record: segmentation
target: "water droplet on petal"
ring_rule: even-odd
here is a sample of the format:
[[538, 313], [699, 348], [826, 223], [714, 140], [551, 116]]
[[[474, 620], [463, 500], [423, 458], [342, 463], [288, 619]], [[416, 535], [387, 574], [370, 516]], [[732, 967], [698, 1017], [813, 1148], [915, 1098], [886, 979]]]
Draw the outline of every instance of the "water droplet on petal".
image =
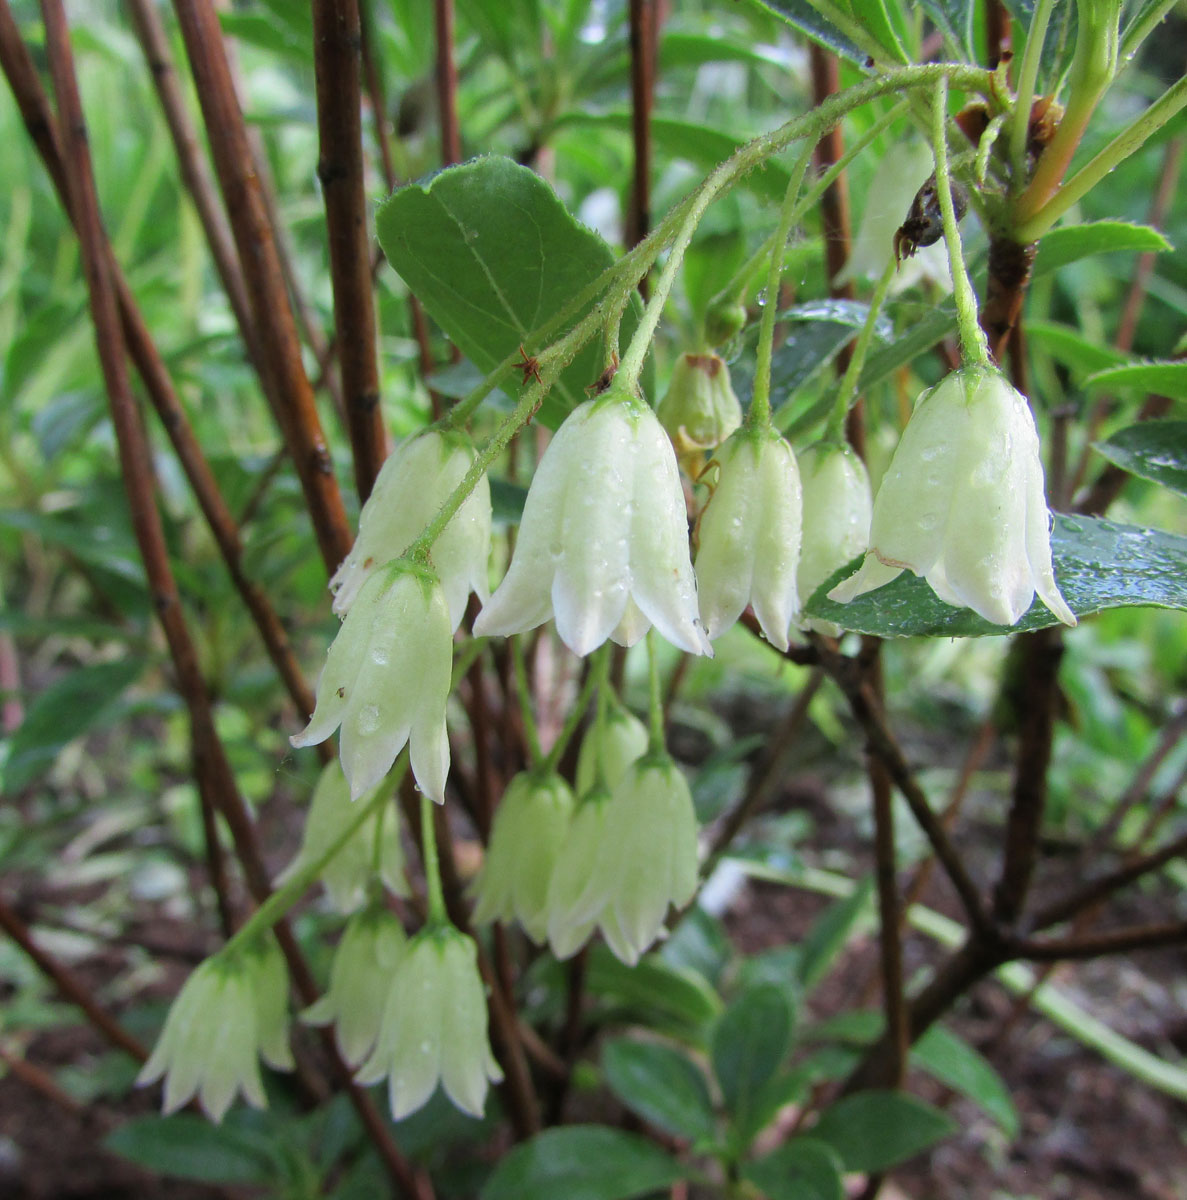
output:
[[361, 734], [369, 734], [375, 732], [380, 722], [380, 710], [375, 704], [365, 705], [360, 711], [356, 719], [356, 727]]

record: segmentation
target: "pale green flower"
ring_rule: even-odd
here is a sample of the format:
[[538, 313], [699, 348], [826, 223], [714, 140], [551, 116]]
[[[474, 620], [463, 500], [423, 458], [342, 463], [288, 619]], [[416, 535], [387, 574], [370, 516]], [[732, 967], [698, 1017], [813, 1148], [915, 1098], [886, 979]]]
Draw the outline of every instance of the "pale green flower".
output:
[[[870, 482], [864, 463], [848, 445], [818, 441], [798, 456], [803, 496], [803, 536], [797, 578], [799, 595], [805, 603], [826, 579], [868, 547], [872, 507]], [[802, 622], [805, 627], [834, 636], [840, 631], [833, 623], [808, 619]]]
[[328, 992], [302, 1014], [302, 1020], [313, 1025], [334, 1024], [336, 1042], [344, 1060], [355, 1068], [372, 1052], [377, 1040], [395, 969], [406, 952], [407, 938], [397, 917], [381, 904], [374, 904], [355, 914], [347, 924], [332, 960]]
[[607, 707], [605, 714], [593, 723], [584, 735], [578, 757], [575, 776], [575, 786], [578, 796], [584, 796], [600, 779], [605, 788], [613, 788], [621, 779], [633, 763], [646, 752], [649, 741], [648, 730], [642, 722], [620, 703], [613, 701]]
[[340, 759], [353, 799], [358, 799], [382, 780], [407, 742], [412, 770], [420, 790], [441, 803], [450, 760], [445, 711], [451, 683], [452, 637], [449, 613], [439, 581], [431, 571], [399, 560], [374, 573], [363, 586], [331, 647], [317, 687], [315, 710], [305, 730], [289, 739], [295, 747], [309, 746], [325, 740], [341, 725]]
[[559, 637], [578, 655], [586, 655], [610, 638], [626, 646], [635, 643], [652, 624], [671, 643], [691, 653], [712, 653], [698, 618], [695, 583], [689, 556], [685, 502], [672, 446], [651, 409], [634, 395], [613, 388], [603, 396], [579, 405], [565, 420], [542, 457], [529, 490], [512, 561], [505, 578], [477, 618], [473, 629], [477, 636], [520, 634], [555, 616]]
[[137, 1084], [148, 1084], [165, 1077], [163, 1111], [171, 1114], [195, 1097], [212, 1120], [220, 1122], [238, 1092], [256, 1108], [267, 1104], [257, 1060], [258, 1056], [277, 1069], [291, 1069], [293, 1062], [287, 1039], [287, 973], [278, 948], [270, 937], [241, 955], [209, 957], [192, 972], [170, 1009], [154, 1050], [137, 1077]]
[[572, 791], [558, 775], [523, 771], [509, 783], [496, 812], [484, 863], [473, 889], [475, 900], [473, 919], [476, 924], [517, 919], [530, 938], [539, 945], [547, 937], [547, 903], [549, 884], [556, 857], [565, 839], [574, 806]]
[[356, 1076], [365, 1085], [387, 1078], [392, 1116], [397, 1121], [424, 1106], [440, 1082], [451, 1101], [461, 1110], [479, 1118], [483, 1113], [489, 1081], [498, 1083], [503, 1077], [488, 1044], [485, 991], [473, 941], [448, 924], [424, 929], [412, 941], [394, 970], [375, 1048]]
[[955, 606], [967, 606], [994, 624], [1014, 625], [1030, 607], [1035, 594], [1066, 625], [1077, 623], [1058, 589], [1053, 575], [1049, 521], [1037, 433], [1028, 403], [996, 369], [969, 366], [951, 373], [920, 397], [874, 500], [870, 547], [859, 571], [829, 592], [830, 598], [845, 603], [892, 580], [906, 568], [925, 579], [940, 599]]
[[657, 417], [672, 441], [678, 459], [690, 474], [694, 474], [704, 451], [716, 448], [742, 423], [741, 406], [732, 388], [728, 365], [714, 353], [681, 354], [674, 364], [667, 392], [657, 408]]
[[[358, 535], [352, 549], [329, 582], [335, 597], [332, 610], [340, 615], [347, 613], [370, 573], [402, 555], [436, 515], [475, 460], [471, 441], [461, 433], [429, 430], [404, 440], [385, 461], [360, 515]], [[492, 513], [488, 478], [484, 475], [434, 543], [430, 556], [445, 595], [453, 631], [460, 625], [471, 589], [484, 600], [488, 595], [488, 567]]]
[[[352, 913], [364, 903], [376, 874], [394, 895], [408, 895], [403, 848], [401, 844], [398, 813], [394, 801], [379, 806], [358, 828], [322, 869], [320, 876], [332, 906], [340, 913]], [[306, 817], [300, 852], [276, 880], [282, 883], [309, 864], [320, 859], [359, 812], [358, 805], [370, 805], [375, 799], [375, 791], [357, 801], [351, 801], [350, 789], [338, 759], [323, 767]]]
[[611, 793], [596, 789], [581, 802], [553, 875], [549, 896], [549, 940], [557, 956], [564, 959], [577, 951], [596, 926], [600, 928], [613, 954], [631, 967], [662, 932], [668, 907], [686, 905], [695, 893], [698, 873], [697, 824], [688, 785], [678, 766], [667, 756], [648, 755], [635, 762]]
[[795, 457], [786, 441], [772, 430], [744, 429], [734, 434], [716, 453], [710, 465], [719, 464], [715, 488], [700, 517], [696, 566], [701, 615], [711, 640], [718, 637], [734, 624], [747, 605], [751, 605], [767, 640], [783, 651], [789, 646], [788, 630], [798, 608], [796, 577], [801, 541], [801, 487]]

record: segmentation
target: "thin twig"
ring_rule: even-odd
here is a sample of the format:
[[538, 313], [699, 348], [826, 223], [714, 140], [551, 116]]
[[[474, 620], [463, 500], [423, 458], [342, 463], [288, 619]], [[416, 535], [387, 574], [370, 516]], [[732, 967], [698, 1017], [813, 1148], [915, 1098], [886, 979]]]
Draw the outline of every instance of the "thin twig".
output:
[[1021, 636], [1022, 672], [1018, 718], [1020, 732], [1011, 805], [1007, 823], [1002, 868], [994, 893], [994, 916], [1003, 925], [1012, 925], [1022, 912], [1034, 869], [1047, 795], [1047, 778], [1053, 745], [1054, 715], [1058, 693], [1058, 671], [1063, 652], [1063, 642], [1058, 629], [1047, 629]]
[[37, 945], [28, 928], [4, 898], [0, 895], [0, 926], [33, 963], [57, 988], [64, 999], [80, 1008], [90, 1024], [114, 1047], [126, 1052], [139, 1062], [147, 1061], [147, 1049], [95, 1001], [89, 989], [66, 967], [50, 954]]
[[434, 0], [434, 10], [436, 41], [436, 82], [441, 138], [441, 155], [444, 166], [461, 161], [460, 131], [457, 107], [458, 76], [453, 54], [454, 30], [454, 0]]
[[1086, 959], [1177, 945], [1187, 942], [1187, 920], [1128, 927], [1087, 936], [1056, 940], [1021, 940], [1013, 948], [1017, 956], [1034, 961], [1048, 961]]
[[174, 0], [176, 10], [205, 121], [226, 210], [230, 218], [251, 303], [265, 372], [274, 381], [272, 391], [282, 402], [276, 413], [301, 482], [327, 572], [332, 573], [348, 552], [352, 537], [304, 366], [280, 258], [267, 211], [259, 170], [251, 149], [215, 11], [209, 0]]
[[633, 173], [625, 240], [628, 248], [635, 246], [646, 237], [650, 227], [650, 180], [652, 155], [651, 132], [651, 115], [654, 92], [653, 66], [655, 41], [658, 30], [658, 18], [655, 0], [629, 0], [629, 35], [631, 90], [631, 119], [633, 152]]
[[346, 422], [353, 450], [356, 484], [360, 500], [366, 500], [388, 450], [379, 398], [379, 379], [363, 165], [359, 50], [360, 28], [357, 0], [314, 0], [313, 11], [319, 142], [318, 173], [325, 200], [335, 326]]
[[[230, 577], [248, 609], [269, 654], [299, 712], [312, 712], [313, 696], [290, 645], [286, 631], [264, 590], [244, 574], [239, 528], [219, 490], [218, 485], [132, 293], [113, 256], [104, 233], [104, 247], [118, 299], [123, 334], [133, 362], [172, 445], [226, 565]], [[7, 0], [0, 0], [0, 61], [26, 125], [71, 222], [78, 225], [67, 189], [57, 126], [33, 64], [12, 17]]]

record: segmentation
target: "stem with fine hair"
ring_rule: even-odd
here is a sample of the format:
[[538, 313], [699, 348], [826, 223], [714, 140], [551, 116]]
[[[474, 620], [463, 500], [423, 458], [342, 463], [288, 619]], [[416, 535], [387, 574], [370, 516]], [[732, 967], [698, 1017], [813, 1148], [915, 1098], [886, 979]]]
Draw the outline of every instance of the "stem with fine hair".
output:
[[887, 264], [871, 298], [866, 319], [858, 336], [854, 341], [849, 363], [839, 384], [837, 398], [825, 434], [825, 440], [840, 443], [844, 441], [846, 419], [857, 392], [858, 384], [876, 329], [878, 317], [898, 268], [897, 262], [892, 258]]

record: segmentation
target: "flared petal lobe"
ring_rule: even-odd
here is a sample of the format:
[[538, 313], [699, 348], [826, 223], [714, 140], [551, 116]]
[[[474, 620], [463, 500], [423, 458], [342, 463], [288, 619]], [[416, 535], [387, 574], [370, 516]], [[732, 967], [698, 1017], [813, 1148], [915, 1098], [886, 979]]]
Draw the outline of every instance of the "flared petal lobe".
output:
[[870, 548], [859, 571], [829, 592], [830, 598], [845, 603], [890, 581], [906, 568], [925, 578], [941, 601], [973, 609], [986, 620], [999, 625], [1015, 625], [1030, 607], [1036, 591], [1045, 605], [1065, 624], [1076, 622], [1055, 584], [1051, 563], [1049, 527], [1037, 433], [1027, 401], [993, 368], [967, 367], [952, 373], [921, 397], [903, 435], [874, 502]]
[[697, 614], [695, 584], [689, 559], [684, 501], [672, 448], [651, 410], [634, 396], [614, 391], [577, 407], [561, 426], [541, 459], [528, 494], [512, 561], [504, 580], [479, 615], [473, 629], [478, 636], [521, 634], [554, 615], [560, 637], [576, 653], [584, 656], [611, 637], [633, 642], [652, 624], [672, 643], [695, 654], [709, 651]]

